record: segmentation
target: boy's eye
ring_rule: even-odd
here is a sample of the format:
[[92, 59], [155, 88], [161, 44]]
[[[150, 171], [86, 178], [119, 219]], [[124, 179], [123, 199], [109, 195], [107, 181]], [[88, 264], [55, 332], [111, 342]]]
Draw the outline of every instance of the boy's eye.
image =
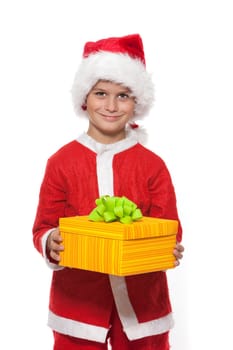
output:
[[122, 93], [117, 96], [121, 99], [126, 99], [130, 97], [129, 94], [123, 93]]
[[95, 94], [97, 96], [104, 96], [107, 94], [105, 92], [101, 91], [96, 91]]

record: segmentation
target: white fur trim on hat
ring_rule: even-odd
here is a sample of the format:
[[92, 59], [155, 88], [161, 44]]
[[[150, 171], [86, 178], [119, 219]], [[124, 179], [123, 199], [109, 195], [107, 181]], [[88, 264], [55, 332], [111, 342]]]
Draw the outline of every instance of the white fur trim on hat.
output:
[[126, 54], [118, 53], [113, 53], [105, 51], [100, 51], [83, 59], [75, 77], [71, 92], [75, 111], [78, 116], [86, 116], [87, 114], [82, 108], [88, 94], [94, 85], [100, 80], [106, 80], [121, 84], [129, 88], [136, 99], [135, 112], [134, 116], [131, 120], [136, 120], [143, 119], [149, 112], [153, 104], [154, 98], [154, 86], [150, 74], [146, 71], [145, 66], [139, 59], [133, 58]]

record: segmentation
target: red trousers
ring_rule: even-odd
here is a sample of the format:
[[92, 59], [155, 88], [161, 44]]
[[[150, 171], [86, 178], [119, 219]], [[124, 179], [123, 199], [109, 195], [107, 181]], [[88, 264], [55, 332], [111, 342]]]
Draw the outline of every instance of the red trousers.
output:
[[116, 309], [114, 309], [111, 318], [111, 328], [109, 332], [105, 343], [100, 343], [72, 337], [55, 332], [54, 333], [54, 346], [53, 350], [77, 350], [81, 349], [86, 350], [107, 350], [108, 348], [107, 342], [109, 341], [112, 350], [170, 350], [168, 332], [163, 334], [147, 337], [140, 339], [129, 341], [124, 332], [119, 318]]

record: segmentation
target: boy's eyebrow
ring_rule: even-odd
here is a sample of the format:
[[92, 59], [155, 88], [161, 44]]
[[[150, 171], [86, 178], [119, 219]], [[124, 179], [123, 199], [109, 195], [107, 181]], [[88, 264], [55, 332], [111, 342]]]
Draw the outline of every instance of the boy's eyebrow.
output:
[[[91, 90], [94, 91], [101, 91], [105, 92], [109, 90], [108, 89], [99, 87], [95, 87]], [[122, 93], [131, 93], [131, 90], [128, 88], [124, 88], [116, 93], [120, 94], [119, 93], [121, 94]]]
[[92, 90], [92, 91], [96, 90], [101, 91], [99, 90], [104, 91], [105, 91], [107, 90], [102, 88], [96, 87], [95, 86]]

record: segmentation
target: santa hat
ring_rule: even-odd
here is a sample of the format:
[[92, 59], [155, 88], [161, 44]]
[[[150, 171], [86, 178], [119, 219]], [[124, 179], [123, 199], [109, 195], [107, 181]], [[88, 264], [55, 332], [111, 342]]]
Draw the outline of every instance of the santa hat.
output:
[[75, 77], [71, 92], [75, 111], [79, 115], [86, 115], [84, 106], [87, 95], [95, 84], [100, 80], [106, 80], [121, 84], [130, 89], [132, 94], [136, 98], [135, 113], [132, 120], [138, 120], [143, 118], [148, 114], [154, 99], [154, 88], [151, 77], [146, 70], [145, 59], [142, 40], [139, 34], [134, 34], [122, 37], [113, 37], [100, 40], [96, 42], [87, 42], [84, 47], [83, 58]]

